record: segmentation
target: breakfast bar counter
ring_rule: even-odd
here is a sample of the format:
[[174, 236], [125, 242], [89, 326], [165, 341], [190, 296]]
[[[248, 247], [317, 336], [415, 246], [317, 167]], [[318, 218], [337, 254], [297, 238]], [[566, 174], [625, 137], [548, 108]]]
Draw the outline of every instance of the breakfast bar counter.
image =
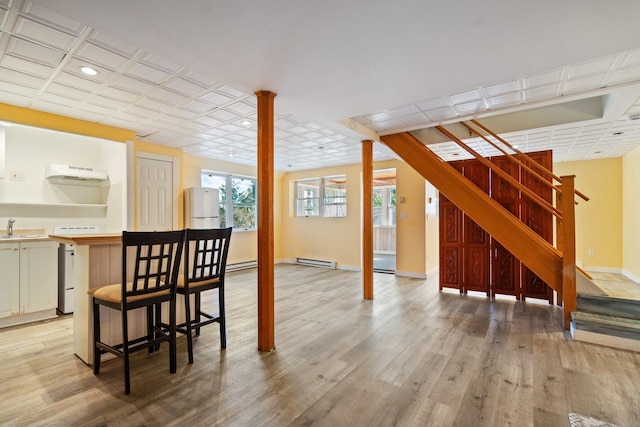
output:
[[[89, 290], [101, 286], [120, 282], [122, 273], [122, 233], [106, 233], [105, 234], [59, 235], [53, 234], [48, 237], [62, 244], [73, 244], [75, 248], [74, 275], [73, 352], [88, 365], [93, 363], [93, 326], [91, 298], [88, 294]], [[106, 336], [112, 336], [116, 337], [120, 335], [121, 321], [118, 313], [113, 310], [106, 310], [100, 313], [105, 324], [103, 329]]]

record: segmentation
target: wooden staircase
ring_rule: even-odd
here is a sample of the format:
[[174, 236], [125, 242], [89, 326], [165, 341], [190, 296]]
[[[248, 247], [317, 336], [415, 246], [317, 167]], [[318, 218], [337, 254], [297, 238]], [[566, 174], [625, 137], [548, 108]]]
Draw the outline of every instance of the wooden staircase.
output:
[[[383, 142], [441, 192], [459, 208], [539, 277], [558, 293], [559, 302], [563, 304], [565, 329], [569, 329], [571, 324], [571, 313], [576, 310], [575, 218], [575, 194], [580, 194], [574, 190], [574, 177], [570, 176], [559, 178], [552, 175], [540, 177], [554, 187], [557, 202], [555, 207], [542, 200], [541, 202], [529, 196], [557, 218], [558, 232], [558, 242], [556, 247], [546, 241], [438, 156], [410, 133], [400, 133], [381, 137]], [[475, 152], [443, 127], [437, 126], [436, 128], [464, 148], [489, 168], [499, 174], [504, 173], [501, 169]], [[501, 176], [525, 194], [528, 189], [507, 175]], [[507, 143], [474, 120], [472, 123], [510, 147]], [[466, 122], [469, 132], [474, 132], [488, 140]], [[551, 176], [559, 181], [559, 185], [553, 186]], [[563, 248], [562, 252], [557, 248]]]

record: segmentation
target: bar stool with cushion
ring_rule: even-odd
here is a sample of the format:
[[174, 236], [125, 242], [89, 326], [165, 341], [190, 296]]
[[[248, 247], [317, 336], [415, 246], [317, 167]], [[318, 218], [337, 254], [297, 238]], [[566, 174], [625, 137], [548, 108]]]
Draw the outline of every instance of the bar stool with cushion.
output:
[[[124, 359], [125, 394], [130, 394], [130, 366], [129, 359], [130, 353], [145, 349], [152, 353], [166, 340], [169, 344], [170, 373], [176, 373], [176, 289], [185, 235], [185, 231], [151, 232], [128, 232], [124, 231], [122, 235], [122, 276], [121, 283], [105, 286], [91, 290], [93, 305], [94, 333], [94, 374], [98, 374], [100, 369], [101, 355], [108, 352]], [[101, 341], [100, 320], [100, 306], [105, 306], [121, 312], [122, 324], [122, 343], [114, 345]], [[129, 340], [128, 319], [128, 311], [146, 306], [146, 323], [147, 335]], [[165, 302], [169, 302], [169, 320], [167, 328], [162, 327], [161, 305]]]
[[[193, 363], [193, 347], [192, 330], [199, 336], [201, 327], [213, 323], [218, 323], [220, 328], [221, 349], [226, 349], [226, 329], [224, 291], [226, 264], [232, 228], [222, 229], [187, 229], [185, 240], [185, 261], [183, 273], [178, 282], [177, 293], [184, 295], [186, 321], [178, 326], [177, 330], [187, 336], [189, 363]], [[203, 312], [201, 304], [201, 292], [218, 289], [218, 316]], [[194, 295], [195, 306], [193, 316], [191, 310], [190, 295]]]

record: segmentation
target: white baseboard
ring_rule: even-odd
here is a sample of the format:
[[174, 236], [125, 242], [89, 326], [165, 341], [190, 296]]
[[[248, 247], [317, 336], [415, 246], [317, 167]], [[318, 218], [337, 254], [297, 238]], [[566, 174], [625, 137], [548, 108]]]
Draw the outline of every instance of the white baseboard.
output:
[[623, 269], [621, 273], [626, 277], [635, 282], [636, 283], [640, 283], [640, 277], [637, 276], [628, 271]]
[[357, 266], [353, 266], [338, 264], [336, 267], [336, 269], [340, 270], [351, 271], [362, 271], [361, 267]]
[[409, 272], [405, 272], [397, 271], [396, 270], [395, 275], [401, 277], [405, 277], [421, 279], [427, 279], [427, 274], [421, 273]]

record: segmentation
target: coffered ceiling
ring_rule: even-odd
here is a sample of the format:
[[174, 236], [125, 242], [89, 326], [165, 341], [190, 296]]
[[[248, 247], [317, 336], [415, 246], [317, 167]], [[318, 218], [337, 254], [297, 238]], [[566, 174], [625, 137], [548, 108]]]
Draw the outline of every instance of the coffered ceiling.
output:
[[[622, 156], [640, 143], [640, 116], [640, 6], [639, 2], [586, 0], [523, 2], [501, 1], [435, 2], [420, 0], [347, 2], [332, 0], [321, 2], [283, 1], [265, 2], [198, 0], [179, 2], [164, 0], [0, 0], [0, 102], [134, 130], [140, 139], [183, 149], [186, 153], [244, 164], [256, 164], [256, 90], [276, 91], [275, 152], [276, 169], [287, 171], [361, 162], [360, 140], [401, 131], [411, 131], [447, 160], [467, 157], [458, 147], [441, 138], [433, 138], [432, 127], [477, 117], [525, 152], [553, 148], [555, 162]], [[496, 151], [478, 138], [466, 136], [467, 142], [486, 156]], [[382, 144], [375, 144], [374, 159], [383, 160], [393, 156]], [[99, 72], [94, 77], [83, 74], [79, 68], [89, 65]]]

